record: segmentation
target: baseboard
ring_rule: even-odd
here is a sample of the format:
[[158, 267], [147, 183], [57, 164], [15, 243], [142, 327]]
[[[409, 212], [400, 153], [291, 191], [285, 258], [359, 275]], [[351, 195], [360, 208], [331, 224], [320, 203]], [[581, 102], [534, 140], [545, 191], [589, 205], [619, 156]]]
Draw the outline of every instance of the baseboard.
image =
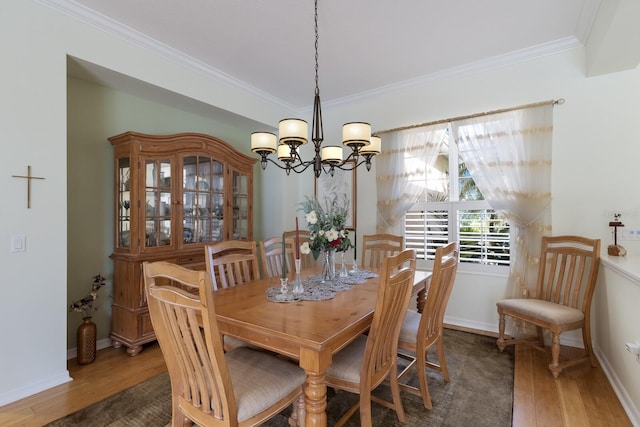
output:
[[624, 387], [620, 381], [605, 355], [598, 346], [594, 346], [594, 353], [600, 363], [602, 369], [609, 381], [614, 391], [622, 405], [632, 424], [636, 427], [640, 427], [640, 409], [632, 400]]
[[28, 385], [0, 394], [0, 407], [49, 389], [56, 386], [72, 381], [72, 379], [69, 374], [68, 370], [64, 370], [64, 372]]
[[497, 325], [489, 323], [470, 321], [467, 319], [458, 318], [445, 315], [443, 321], [446, 327], [450, 328], [479, 334], [483, 335], [496, 336], [498, 332]]
[[[112, 346], [112, 342], [110, 338], [106, 338], [100, 340], [96, 342], [96, 349], [99, 350]], [[67, 360], [73, 359], [77, 357], [77, 347], [66, 350], [68, 351], [67, 352]]]

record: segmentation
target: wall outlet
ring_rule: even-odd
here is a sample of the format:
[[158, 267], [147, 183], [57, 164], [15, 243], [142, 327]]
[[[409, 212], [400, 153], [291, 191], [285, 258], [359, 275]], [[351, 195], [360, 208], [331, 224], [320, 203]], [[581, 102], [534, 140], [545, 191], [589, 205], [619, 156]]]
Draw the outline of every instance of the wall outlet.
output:
[[637, 343], [626, 343], [625, 346], [626, 350], [635, 355], [638, 356], [640, 355], [640, 343], [636, 342]]

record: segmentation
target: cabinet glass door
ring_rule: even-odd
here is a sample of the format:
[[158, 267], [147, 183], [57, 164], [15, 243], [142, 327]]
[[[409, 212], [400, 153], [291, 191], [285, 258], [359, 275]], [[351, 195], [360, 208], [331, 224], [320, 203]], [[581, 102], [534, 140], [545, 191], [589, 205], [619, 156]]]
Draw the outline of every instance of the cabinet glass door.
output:
[[183, 216], [183, 243], [206, 243], [224, 240], [224, 188], [223, 184], [224, 172], [223, 164], [209, 157], [203, 156], [186, 156], [183, 161], [183, 205], [184, 209]]
[[242, 174], [234, 171], [233, 174], [233, 222], [232, 239], [248, 239], [249, 235], [249, 181], [247, 175]]
[[145, 206], [144, 210], [145, 220], [145, 235], [144, 246], [147, 248], [167, 246], [172, 245], [171, 210], [171, 160], [146, 160], [145, 165]]
[[131, 202], [130, 195], [130, 161], [129, 157], [117, 158], [117, 236], [116, 240], [118, 248], [130, 248], [130, 231], [131, 227], [130, 212], [130, 206]]

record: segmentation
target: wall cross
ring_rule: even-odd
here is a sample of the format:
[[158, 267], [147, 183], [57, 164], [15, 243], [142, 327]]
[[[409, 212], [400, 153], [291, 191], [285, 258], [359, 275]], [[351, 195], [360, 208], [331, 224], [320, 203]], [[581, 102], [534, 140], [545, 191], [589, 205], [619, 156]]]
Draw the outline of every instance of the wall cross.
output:
[[40, 177], [32, 176], [31, 173], [31, 167], [32, 166], [28, 165], [27, 170], [27, 174], [26, 176], [18, 175], [12, 175], [12, 177], [16, 178], [20, 178], [27, 179], [27, 208], [29, 209], [31, 206], [31, 182], [33, 179], [37, 179], [41, 180], [45, 179], [44, 177]]

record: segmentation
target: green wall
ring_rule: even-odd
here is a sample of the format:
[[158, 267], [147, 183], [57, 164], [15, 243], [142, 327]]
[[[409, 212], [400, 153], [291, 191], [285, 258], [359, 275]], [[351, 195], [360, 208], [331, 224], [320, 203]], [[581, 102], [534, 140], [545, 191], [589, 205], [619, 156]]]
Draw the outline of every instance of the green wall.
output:
[[[144, 99], [78, 79], [69, 77], [67, 81], [67, 177], [68, 239], [67, 252], [67, 297], [68, 305], [88, 294], [91, 289], [93, 275], [101, 274], [107, 278], [107, 285], [101, 289], [93, 317], [98, 329], [98, 340], [108, 339], [110, 328], [112, 281], [113, 266], [109, 256], [113, 251], [113, 152], [108, 137], [127, 131], [134, 131], [153, 134], [168, 134], [184, 132], [197, 132], [212, 135], [222, 139], [244, 153], [249, 154], [250, 127], [231, 126], [213, 117], [205, 117]], [[263, 234], [258, 219], [262, 210], [260, 193], [262, 172], [257, 162], [254, 171], [254, 234], [257, 238]], [[82, 319], [81, 313], [70, 312], [67, 321], [67, 349], [76, 348], [76, 330]]]

